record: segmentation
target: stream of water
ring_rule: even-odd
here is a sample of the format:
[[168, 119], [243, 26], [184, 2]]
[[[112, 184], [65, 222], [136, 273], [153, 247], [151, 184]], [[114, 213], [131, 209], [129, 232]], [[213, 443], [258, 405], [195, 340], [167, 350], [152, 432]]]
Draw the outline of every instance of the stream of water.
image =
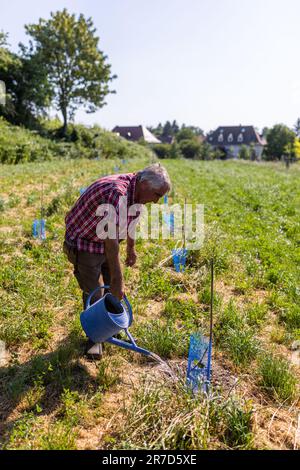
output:
[[168, 363], [161, 358], [161, 357], [154, 353], [150, 352], [149, 356], [147, 357], [150, 357], [161, 365], [162, 365], [165, 370], [166, 368], [165, 372], [166, 372], [170, 375], [172, 379], [177, 381], [178, 379], [178, 378], [171, 368]]

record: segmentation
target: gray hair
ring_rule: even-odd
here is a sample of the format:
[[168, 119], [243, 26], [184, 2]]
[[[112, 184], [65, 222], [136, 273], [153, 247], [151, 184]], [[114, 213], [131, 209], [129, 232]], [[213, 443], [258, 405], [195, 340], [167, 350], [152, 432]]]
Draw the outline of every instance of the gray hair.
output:
[[138, 172], [137, 177], [138, 181], [143, 182], [141, 181], [146, 181], [151, 184], [153, 189], [159, 189], [166, 184], [171, 190], [171, 182], [168, 174], [166, 169], [158, 163], [155, 163]]

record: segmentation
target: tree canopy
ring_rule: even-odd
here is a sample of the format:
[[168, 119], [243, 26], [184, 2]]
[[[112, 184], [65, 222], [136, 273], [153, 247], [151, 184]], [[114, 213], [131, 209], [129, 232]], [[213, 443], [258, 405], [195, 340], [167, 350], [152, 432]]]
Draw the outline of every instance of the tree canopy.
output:
[[160, 122], [156, 127], [150, 127], [151, 132], [159, 138], [163, 142], [167, 142], [172, 140], [172, 137], [176, 138], [177, 141], [182, 140], [191, 139], [197, 136], [204, 136], [203, 130], [198, 127], [192, 126], [187, 126], [184, 124], [180, 127], [175, 119], [173, 122], [167, 120], [163, 126]]
[[38, 65], [34, 57], [30, 58], [23, 57], [9, 51], [7, 41], [7, 35], [1, 32], [0, 39], [0, 79], [5, 83], [6, 91], [6, 105], [0, 108], [0, 115], [2, 115], [9, 121], [15, 124], [23, 124], [29, 127], [33, 126], [38, 115], [44, 113], [45, 109], [49, 104], [49, 91], [46, 71]]
[[111, 67], [106, 61], [107, 57], [98, 48], [99, 39], [95, 34], [95, 29], [91, 18], [85, 19], [84, 15], [80, 14], [77, 20], [74, 14], [70, 14], [65, 10], [52, 13], [49, 20], [42, 19], [36, 24], [25, 25], [26, 34], [30, 37], [28, 48], [20, 44], [23, 56], [35, 67], [35, 72], [39, 69], [41, 73], [47, 75], [47, 83], [44, 88], [51, 103], [56, 109], [61, 111], [63, 118], [63, 124], [62, 133], [65, 134], [68, 121], [72, 119], [77, 108], [82, 105], [88, 112], [94, 112], [105, 105], [105, 98], [108, 93], [114, 93], [109, 88], [108, 83], [116, 77], [111, 75]]
[[267, 147], [265, 151], [266, 156], [268, 160], [279, 159], [287, 152], [287, 147], [293, 147], [295, 142], [296, 136], [294, 132], [290, 128], [283, 124], [278, 124], [269, 129], [267, 136]]

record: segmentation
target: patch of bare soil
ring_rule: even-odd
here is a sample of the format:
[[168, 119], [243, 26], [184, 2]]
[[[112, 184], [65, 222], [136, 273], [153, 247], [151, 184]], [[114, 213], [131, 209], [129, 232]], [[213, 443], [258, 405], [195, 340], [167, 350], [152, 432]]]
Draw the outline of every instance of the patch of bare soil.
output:
[[233, 287], [226, 284], [222, 281], [220, 280], [216, 280], [215, 285], [215, 289], [218, 294], [221, 295], [222, 298], [224, 303], [227, 304], [234, 296], [234, 298], [236, 301], [238, 297], [237, 296], [233, 291], [234, 290]]
[[189, 301], [191, 300], [195, 302], [196, 303], [198, 303], [198, 297], [197, 293], [193, 292], [195, 293], [180, 293], [175, 295], [174, 298], [179, 300], [180, 301]]
[[[101, 415], [91, 427], [80, 429], [76, 443], [78, 449], [87, 450], [104, 449], [109, 439], [120, 429], [126, 425], [125, 418], [125, 411], [130, 405], [133, 394], [145, 376], [149, 377], [150, 375], [159, 379], [163, 373], [159, 364], [152, 362], [140, 364], [132, 363], [123, 358], [122, 370], [120, 374], [120, 381], [117, 386], [103, 394], [103, 401], [101, 405]], [[88, 367], [90, 372], [93, 366], [89, 363]]]
[[161, 301], [151, 300], [151, 301], [147, 303], [147, 306], [145, 310], [145, 316], [150, 319], [156, 319], [161, 318], [161, 314], [164, 308], [164, 306], [165, 302]]
[[263, 302], [267, 296], [268, 292], [264, 290], [258, 289], [253, 290], [251, 293], [247, 293], [247, 295], [238, 295], [236, 292], [234, 287], [225, 283], [223, 280], [217, 279], [215, 283], [215, 288], [217, 293], [220, 294], [223, 300], [224, 304], [227, 304], [232, 299], [241, 307], [246, 303], [250, 301], [253, 302], [258, 302], [259, 304]]

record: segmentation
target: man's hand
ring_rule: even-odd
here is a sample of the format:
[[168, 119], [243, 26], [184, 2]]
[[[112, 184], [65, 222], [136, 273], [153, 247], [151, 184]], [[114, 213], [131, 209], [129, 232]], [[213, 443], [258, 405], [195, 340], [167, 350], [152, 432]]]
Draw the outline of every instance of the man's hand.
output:
[[134, 266], [135, 262], [136, 264], [137, 257], [135, 249], [135, 239], [128, 236], [127, 239], [127, 257], [125, 262], [126, 266]]
[[127, 266], [131, 267], [135, 265], [137, 258], [137, 257], [136, 253], [134, 249], [129, 249], [131, 250], [127, 250], [127, 257], [125, 262], [126, 266]]
[[124, 296], [125, 292], [124, 291], [124, 285], [121, 279], [117, 280], [112, 279], [110, 289], [111, 294], [117, 298], [118, 300], [122, 300]]

